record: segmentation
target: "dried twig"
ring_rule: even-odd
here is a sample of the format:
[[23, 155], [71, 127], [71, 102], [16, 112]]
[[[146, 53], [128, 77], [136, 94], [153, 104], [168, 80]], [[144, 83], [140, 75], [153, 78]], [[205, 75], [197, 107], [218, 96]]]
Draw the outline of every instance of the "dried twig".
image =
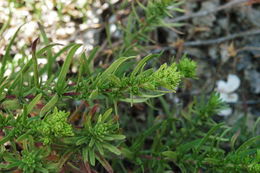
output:
[[234, 1], [229, 1], [231, 2], [224, 4], [226, 5], [219, 6], [218, 8], [210, 10], [194, 13], [189, 14], [187, 15], [181, 16], [171, 20], [168, 21], [170, 22], [178, 22], [190, 19], [196, 17], [200, 17], [208, 15], [212, 13], [214, 13], [225, 9], [230, 8], [236, 5], [240, 5], [239, 4], [247, 2], [249, 0], [232, 0]]
[[[254, 30], [250, 30], [233, 34], [218, 38], [214, 39], [204, 40], [188, 41], [183, 43], [182, 46], [188, 47], [203, 46], [215, 44], [218, 44], [227, 41], [237, 38], [242, 37], [255, 35], [260, 34], [260, 29], [252, 29]], [[179, 47], [175, 45], [170, 45], [172, 46], [158, 47], [150, 47], [150, 49], [159, 50], [157, 49], [164, 50], [169, 50], [175, 47]]]
[[255, 29], [253, 30], [246, 31], [238, 33], [237, 33], [222, 37], [216, 39], [204, 40], [200, 40], [194, 41], [186, 42], [185, 41], [183, 45], [187, 47], [194, 46], [202, 46], [206, 45], [217, 44], [230, 40], [241, 37], [243, 37], [247, 36], [260, 34], [260, 29]]

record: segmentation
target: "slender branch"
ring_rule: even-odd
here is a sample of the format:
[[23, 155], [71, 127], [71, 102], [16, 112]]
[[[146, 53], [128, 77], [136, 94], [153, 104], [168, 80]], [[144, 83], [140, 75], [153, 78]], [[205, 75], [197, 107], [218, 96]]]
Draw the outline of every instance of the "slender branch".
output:
[[[220, 43], [235, 39], [237, 38], [249, 36], [256, 35], [260, 34], [260, 29], [253, 29], [251, 30], [250, 30], [233, 34], [232, 34], [225, 36], [214, 39], [204, 40], [189, 41], [182, 43], [182, 46], [188, 47], [203, 46], [215, 44], [220, 44]], [[155, 50], [170, 50], [176, 47], [179, 47], [176, 45], [172, 45], [170, 46], [166, 46], [162, 47], [154, 46], [149, 47], [150, 49]]]
[[178, 22], [190, 19], [196, 17], [200, 17], [208, 15], [212, 13], [214, 13], [225, 9], [230, 8], [234, 6], [239, 5], [239, 4], [247, 2], [249, 0], [232, 0], [234, 1], [230, 1], [230, 2], [216, 8], [211, 10], [201, 11], [202, 12], [192, 13], [187, 15], [181, 16], [171, 20], [168, 21], [171, 22]]
[[255, 29], [253, 30], [246, 31], [238, 33], [237, 33], [222, 37], [216, 39], [204, 40], [200, 40], [194, 41], [186, 42], [185, 41], [183, 45], [187, 47], [192, 46], [200, 46], [213, 44], [217, 44], [230, 40], [241, 37], [249, 36], [254, 35], [260, 34], [260, 29]]

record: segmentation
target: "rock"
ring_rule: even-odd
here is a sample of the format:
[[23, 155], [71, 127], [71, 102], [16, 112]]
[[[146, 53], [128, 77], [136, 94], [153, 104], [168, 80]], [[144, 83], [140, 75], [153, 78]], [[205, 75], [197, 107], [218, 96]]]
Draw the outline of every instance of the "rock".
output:
[[252, 56], [247, 52], [242, 52], [244, 53], [239, 53], [237, 57], [239, 60], [239, 62], [238, 62], [236, 67], [238, 71], [244, 70], [247, 69], [251, 69], [253, 67], [252, 62]]
[[[194, 25], [201, 26], [211, 27], [215, 24], [213, 24], [216, 19], [216, 18], [215, 14], [209, 14], [209, 15], [201, 17], [194, 18], [192, 21]], [[200, 10], [199, 11], [199, 12], [208, 10], [212, 10], [217, 8], [219, 4], [219, 0], [214, 0], [210, 1], [207, 1], [202, 3], [202, 6]]]
[[249, 81], [251, 92], [255, 94], [259, 94], [260, 92], [260, 73], [254, 69], [253, 70], [249, 70], [245, 71], [245, 76], [248, 81]]
[[245, 10], [247, 17], [252, 24], [258, 27], [260, 27], [260, 7], [253, 8], [252, 6], [246, 6], [248, 7], [243, 7], [247, 9]]

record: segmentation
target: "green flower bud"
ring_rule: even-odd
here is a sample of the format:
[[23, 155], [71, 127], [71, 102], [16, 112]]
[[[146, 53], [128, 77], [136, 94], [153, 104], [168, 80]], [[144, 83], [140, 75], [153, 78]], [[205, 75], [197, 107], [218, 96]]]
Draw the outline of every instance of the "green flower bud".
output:
[[161, 86], [171, 90], [175, 90], [176, 88], [179, 84], [181, 80], [181, 74], [177, 70], [176, 64], [175, 63], [170, 66], [167, 66], [167, 64], [163, 64], [158, 70], [153, 73], [150, 79], [154, 81], [155, 87], [159, 87]]
[[197, 66], [196, 62], [193, 61], [185, 57], [186, 58], [182, 58], [177, 66], [179, 71], [180, 71], [183, 77], [192, 78], [194, 78], [196, 75], [196, 68]]
[[48, 124], [51, 131], [54, 135], [54, 136], [58, 137], [67, 136], [72, 136], [74, 135], [73, 130], [71, 125], [67, 123], [67, 118], [69, 115], [70, 114], [63, 111], [58, 111], [57, 107], [54, 111], [54, 113], [50, 115], [46, 118], [46, 123]]
[[25, 166], [29, 168], [34, 168], [36, 165], [36, 157], [34, 153], [25, 152], [24, 150], [23, 154], [22, 161]]

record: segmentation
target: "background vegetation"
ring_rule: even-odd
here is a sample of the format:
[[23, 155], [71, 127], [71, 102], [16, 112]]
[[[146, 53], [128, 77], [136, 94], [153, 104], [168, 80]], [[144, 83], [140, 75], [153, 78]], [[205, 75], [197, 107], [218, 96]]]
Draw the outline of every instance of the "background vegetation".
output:
[[[260, 172], [260, 153], [259, 118], [254, 115], [259, 99], [258, 88], [250, 82], [252, 94], [242, 105], [250, 107], [250, 111], [239, 109], [241, 104], [237, 99], [236, 91], [239, 87], [241, 79], [234, 74], [228, 75], [228, 81], [215, 81], [211, 78], [223, 79], [220, 74], [229, 74], [229, 63], [237, 67], [235, 58], [246, 54], [255, 55], [251, 52], [240, 52], [236, 48], [243, 43], [231, 42], [223, 46], [228, 53], [222, 53], [220, 59], [205, 59], [206, 50], [216, 50], [207, 46], [235, 40], [240, 37], [255, 35], [259, 37], [259, 28], [253, 27], [248, 31], [241, 26], [237, 33], [216, 39], [200, 40], [208, 35], [217, 35], [218, 31], [209, 29], [215, 25], [211, 15], [218, 11], [227, 9], [242, 3], [254, 12], [259, 8], [254, 1], [234, 1], [228, 2], [201, 3], [166, 0], [137, 1], [15, 1], [10, 0], [1, 2], [1, 29], [0, 110], [0, 172], [22, 172], [26, 173], [55, 172], [193, 172]], [[190, 30], [184, 20], [192, 20], [195, 29]], [[208, 68], [224, 68], [219, 74], [215, 74]], [[207, 15], [203, 23], [191, 18], [203, 16]], [[200, 10], [192, 15], [186, 14], [188, 9]], [[193, 8], [191, 3], [200, 5]], [[255, 66], [250, 66], [251, 74]], [[213, 64], [204, 66], [208, 61]], [[203, 12], [206, 7], [213, 7]], [[231, 86], [228, 91], [224, 86]], [[226, 114], [233, 110], [233, 115]], [[196, 26], [198, 22], [203, 26]], [[218, 3], [220, 7], [213, 6]], [[214, 67], [214, 63], [219, 65]]]

